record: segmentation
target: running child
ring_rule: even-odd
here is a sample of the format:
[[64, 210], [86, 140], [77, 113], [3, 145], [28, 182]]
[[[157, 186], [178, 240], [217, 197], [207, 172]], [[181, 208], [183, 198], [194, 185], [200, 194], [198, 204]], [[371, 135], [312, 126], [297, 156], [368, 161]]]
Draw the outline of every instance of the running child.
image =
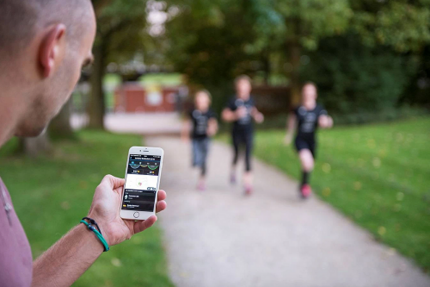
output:
[[206, 188], [206, 163], [209, 150], [210, 138], [217, 133], [218, 125], [215, 113], [210, 109], [211, 99], [210, 93], [206, 90], [201, 90], [196, 92], [194, 100], [194, 109], [189, 113], [189, 117], [184, 124], [182, 131], [182, 138], [185, 139], [191, 138], [192, 142], [192, 161], [193, 167], [200, 167], [200, 176], [197, 185], [197, 190], [204, 191]]
[[317, 88], [315, 84], [311, 82], [304, 83], [302, 90], [302, 103], [290, 113], [287, 123], [287, 133], [285, 139], [286, 145], [291, 143], [294, 130], [297, 129], [294, 143], [300, 159], [302, 171], [302, 177], [299, 190], [303, 199], [309, 197], [312, 191], [309, 182], [310, 174], [314, 167], [314, 163], [316, 155], [316, 149], [317, 145], [316, 138], [316, 133], [318, 126], [322, 128], [331, 128], [333, 125], [333, 121], [324, 108], [316, 102], [317, 96]]
[[244, 187], [245, 191], [245, 195], [251, 195], [253, 188], [253, 183], [251, 159], [254, 135], [253, 120], [260, 124], [264, 121], [264, 117], [255, 106], [253, 98], [251, 96], [251, 79], [245, 75], [235, 78], [235, 84], [236, 94], [234, 98], [230, 100], [228, 104], [224, 109], [222, 113], [223, 120], [227, 122], [233, 122], [232, 134], [232, 140], [234, 151], [234, 155], [232, 164], [232, 168], [230, 176], [230, 181], [233, 185], [236, 181], [236, 167], [238, 160], [239, 150], [241, 146], [245, 146], [245, 172], [243, 178]]

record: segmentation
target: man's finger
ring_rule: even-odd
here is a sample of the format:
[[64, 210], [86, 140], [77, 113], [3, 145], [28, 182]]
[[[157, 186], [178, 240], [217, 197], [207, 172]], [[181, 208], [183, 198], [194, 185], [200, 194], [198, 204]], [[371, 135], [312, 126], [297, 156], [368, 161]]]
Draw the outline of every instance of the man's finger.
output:
[[110, 188], [115, 189], [124, 185], [125, 183], [125, 179], [121, 178], [115, 177], [109, 174], [110, 175], [106, 175], [101, 182], [101, 184], [105, 184], [109, 186]]
[[162, 211], [166, 209], [167, 205], [168, 204], [164, 201], [159, 201], [158, 203], [157, 201], [156, 210], [157, 213]]
[[157, 200], [160, 201], [165, 200], [167, 196], [166, 192], [164, 190], [160, 190], [158, 191]]
[[154, 214], [147, 219], [143, 221], [139, 221], [135, 223], [134, 228], [134, 232], [135, 234], [141, 232], [150, 227], [157, 221], [157, 218]]

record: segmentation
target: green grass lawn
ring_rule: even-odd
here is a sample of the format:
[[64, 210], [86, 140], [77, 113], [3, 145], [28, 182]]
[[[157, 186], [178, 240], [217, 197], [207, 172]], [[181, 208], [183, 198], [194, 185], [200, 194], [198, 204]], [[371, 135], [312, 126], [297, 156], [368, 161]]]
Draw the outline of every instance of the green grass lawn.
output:
[[[109, 134], [105, 132], [83, 131], [78, 134], [79, 141], [65, 141], [55, 142], [55, 148], [52, 155], [32, 159], [21, 156], [10, 156], [10, 151], [15, 141], [10, 142], [0, 152], [0, 175], [10, 191], [15, 208], [24, 227], [32, 247], [34, 259], [38, 256], [70, 229], [77, 224], [81, 218], [87, 215], [95, 188], [105, 174], [110, 174], [120, 177], [124, 176], [127, 153], [130, 146], [141, 144], [141, 137], [137, 136]], [[165, 257], [161, 239], [161, 230], [156, 226], [140, 234], [136, 235], [130, 240], [111, 248], [109, 252], [102, 254], [97, 261], [73, 286], [173, 286], [168, 277]]]
[[177, 73], [161, 73], [157, 74], [147, 74], [141, 77], [139, 80], [143, 85], [148, 85], [157, 84], [165, 87], [172, 86], [177, 86], [183, 84], [183, 79], [181, 74]]
[[[430, 117], [401, 122], [353, 127], [342, 127], [321, 131], [319, 135], [319, 143], [318, 156], [314, 172], [311, 177], [312, 187], [319, 197], [333, 205], [353, 220], [373, 233], [376, 239], [388, 244], [403, 254], [413, 259], [426, 270], [430, 270]], [[286, 148], [283, 144], [284, 131], [279, 130], [257, 131], [255, 154], [261, 159], [276, 166], [289, 175], [297, 179], [301, 176], [298, 158], [292, 146]]]

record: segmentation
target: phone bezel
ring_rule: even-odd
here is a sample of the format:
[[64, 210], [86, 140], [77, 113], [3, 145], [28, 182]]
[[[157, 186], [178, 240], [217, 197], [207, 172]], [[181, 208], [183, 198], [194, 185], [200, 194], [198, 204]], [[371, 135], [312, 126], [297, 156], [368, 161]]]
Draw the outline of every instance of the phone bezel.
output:
[[[129, 162], [130, 154], [154, 155], [158, 155], [161, 156], [157, 185], [156, 195], [154, 205], [154, 209], [152, 212], [136, 210], [122, 210], [123, 201], [124, 187], [121, 196], [120, 217], [124, 219], [137, 220], [147, 220], [150, 216], [155, 214], [156, 205], [159, 188], [160, 183], [163, 164], [164, 154], [164, 150], [158, 147], [154, 147], [132, 146], [129, 150], [127, 157], [125, 172], [125, 180], [127, 180], [127, 171]], [[132, 215], [136, 212], [139, 212], [139, 216], [137, 218]]]

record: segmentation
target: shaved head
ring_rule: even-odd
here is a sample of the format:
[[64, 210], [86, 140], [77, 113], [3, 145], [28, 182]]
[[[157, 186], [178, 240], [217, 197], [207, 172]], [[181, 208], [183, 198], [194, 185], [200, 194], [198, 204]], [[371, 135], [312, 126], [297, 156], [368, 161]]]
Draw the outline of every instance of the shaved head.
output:
[[68, 40], [76, 43], [81, 31], [86, 26], [85, 20], [91, 19], [88, 17], [92, 12], [90, 0], [0, 0], [0, 9], [1, 13], [0, 22], [0, 53], [7, 53], [11, 56], [22, 51], [36, 34], [38, 30], [44, 29], [45, 27], [54, 23], [64, 23], [68, 28]]
[[92, 48], [96, 31], [96, 27], [94, 11], [90, 0], [0, 0], [0, 85], [2, 89], [0, 96], [0, 145], [11, 136], [35, 136], [41, 133], [69, 98], [80, 76], [82, 67], [92, 61]]

